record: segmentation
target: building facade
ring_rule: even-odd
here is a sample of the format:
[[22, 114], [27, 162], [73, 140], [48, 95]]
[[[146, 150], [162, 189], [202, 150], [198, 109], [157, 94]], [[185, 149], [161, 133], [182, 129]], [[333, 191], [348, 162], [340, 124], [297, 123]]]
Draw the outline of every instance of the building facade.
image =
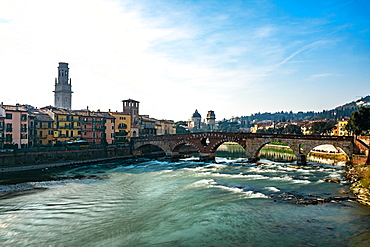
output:
[[170, 120], [157, 120], [156, 125], [156, 134], [159, 135], [176, 134], [176, 130], [174, 121]]
[[28, 111], [29, 117], [28, 126], [29, 132], [28, 130], [29, 136], [29, 144], [28, 142], [29, 147], [40, 146], [51, 146], [53, 143], [53, 137], [54, 133], [53, 126], [53, 120], [44, 110], [38, 109], [28, 105], [25, 105]]
[[73, 112], [68, 110], [50, 106], [42, 108], [53, 120], [53, 143], [69, 141], [80, 140], [81, 138], [81, 123], [80, 116]]
[[0, 148], [1, 150], [4, 146], [4, 139], [5, 141], [4, 135], [4, 131], [5, 127], [4, 123], [5, 117], [6, 115], [5, 110], [4, 108], [0, 106]]
[[2, 108], [5, 109], [5, 118], [3, 123], [5, 127], [3, 134], [5, 138], [3, 146], [5, 148], [9, 147], [26, 148], [28, 145], [28, 114], [27, 110], [24, 106], [18, 105], [2, 105]]
[[131, 121], [130, 125], [132, 127], [128, 130], [130, 130], [130, 137], [135, 137], [139, 136], [139, 126], [140, 122], [139, 109], [139, 101], [131, 100], [133, 99], [129, 99], [127, 100], [123, 100], [123, 113], [131, 116]]
[[54, 98], [54, 106], [60, 108], [70, 110], [72, 109], [72, 90], [71, 79], [69, 79], [69, 72], [68, 63], [61, 62], [59, 63], [58, 72], [58, 78], [55, 79], [55, 83]]
[[91, 111], [87, 109], [88, 110], [76, 110], [72, 112], [78, 116], [79, 116], [81, 129], [81, 136], [80, 134], [81, 139], [88, 141], [90, 144], [95, 145], [103, 145], [107, 144], [106, 135], [106, 125], [105, 127], [106, 121], [106, 117], [102, 114], [99, 112]]
[[141, 136], [156, 135], [157, 133], [156, 124], [157, 120], [153, 118], [150, 118], [149, 115], [141, 115], [140, 117], [140, 121], [139, 125], [140, 125], [139, 135]]
[[128, 139], [131, 137], [131, 133], [130, 128], [131, 130], [131, 125], [132, 119], [131, 121], [131, 116], [125, 113], [121, 112], [111, 112], [109, 111], [108, 113], [115, 118], [114, 133], [114, 143], [119, 144], [127, 143]]

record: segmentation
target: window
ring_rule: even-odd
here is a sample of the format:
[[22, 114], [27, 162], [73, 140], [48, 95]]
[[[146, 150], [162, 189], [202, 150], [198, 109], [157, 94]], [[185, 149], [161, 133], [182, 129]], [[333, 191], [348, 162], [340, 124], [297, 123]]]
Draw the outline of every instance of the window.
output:
[[13, 138], [12, 140], [12, 134], [6, 134], [6, 140], [4, 141], [8, 142], [12, 142]]
[[27, 139], [27, 134], [21, 134], [21, 139]]
[[21, 114], [21, 121], [27, 121], [27, 115], [25, 114]]
[[27, 132], [27, 124], [21, 124], [21, 132]]
[[12, 119], [12, 113], [6, 113], [6, 119]]
[[12, 123], [7, 123], [6, 126], [6, 131], [8, 132], [12, 132]]
[[120, 123], [118, 126], [119, 129], [127, 129], [127, 125], [123, 123]]

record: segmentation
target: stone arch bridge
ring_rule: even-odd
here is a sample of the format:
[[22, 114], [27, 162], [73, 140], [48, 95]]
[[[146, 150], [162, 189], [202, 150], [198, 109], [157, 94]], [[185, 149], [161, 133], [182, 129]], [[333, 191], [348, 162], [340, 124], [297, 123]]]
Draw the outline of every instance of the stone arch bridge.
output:
[[297, 157], [297, 162], [302, 164], [306, 163], [306, 155], [314, 148], [321, 145], [332, 145], [341, 149], [351, 158], [354, 152], [355, 147], [354, 142], [354, 137], [350, 136], [328, 136], [306, 135], [294, 135], [272, 134], [240, 133], [222, 132], [199, 132], [195, 133], [191, 133], [168, 135], [147, 136], [131, 138], [133, 155], [142, 155], [145, 147], [152, 146], [158, 147], [164, 151], [168, 157], [180, 157], [179, 150], [185, 145], [192, 145], [199, 153], [201, 160], [213, 160], [217, 149], [220, 145], [226, 142], [236, 142], [245, 149], [246, 155], [250, 161], [254, 161], [258, 160], [258, 154], [261, 148], [266, 144], [273, 142], [280, 142], [290, 146]]

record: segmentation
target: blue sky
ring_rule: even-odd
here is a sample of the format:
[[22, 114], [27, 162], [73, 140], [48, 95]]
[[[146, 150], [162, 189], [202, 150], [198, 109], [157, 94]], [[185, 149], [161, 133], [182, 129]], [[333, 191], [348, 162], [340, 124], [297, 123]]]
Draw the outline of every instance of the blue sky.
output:
[[370, 1], [364, 0], [321, 1], [225, 0], [182, 1], [178, 0], [143, 0], [139, 1], [123, 0], [66, 0], [62, 1], [44, 0], [1, 0], [0, 5], [0, 57], [1, 81], [0, 100], [6, 104], [29, 104], [39, 107], [53, 104], [54, 80], [59, 62], [69, 62], [73, 92], [72, 107], [76, 109], [109, 110], [121, 110], [121, 100], [130, 98], [140, 101], [140, 114], [146, 114], [159, 119], [188, 120], [196, 108], [204, 118], [209, 110], [214, 110], [218, 120], [260, 112], [293, 111], [318, 111], [332, 108], [370, 94]]

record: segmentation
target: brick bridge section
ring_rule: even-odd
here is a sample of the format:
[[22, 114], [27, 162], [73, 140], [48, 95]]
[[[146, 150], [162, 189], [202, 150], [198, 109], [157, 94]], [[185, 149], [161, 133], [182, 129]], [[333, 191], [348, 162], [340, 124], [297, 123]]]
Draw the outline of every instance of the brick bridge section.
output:
[[159, 147], [165, 152], [167, 157], [180, 157], [179, 150], [185, 145], [191, 145], [199, 152], [201, 160], [214, 160], [216, 151], [219, 146], [226, 142], [236, 142], [245, 149], [246, 155], [250, 161], [254, 161], [258, 160], [258, 154], [261, 148], [266, 144], [273, 142], [280, 142], [290, 146], [297, 157], [297, 163], [303, 164], [306, 163], [306, 156], [315, 147], [328, 144], [342, 149], [348, 156], [351, 160], [354, 151], [358, 151], [354, 143], [354, 137], [350, 136], [327, 136], [305, 135], [293, 135], [271, 134], [239, 133], [221, 132], [201, 132], [197, 133], [192, 133], [169, 135], [148, 136], [132, 138], [132, 151], [134, 155], [143, 155], [143, 149], [151, 145]]

